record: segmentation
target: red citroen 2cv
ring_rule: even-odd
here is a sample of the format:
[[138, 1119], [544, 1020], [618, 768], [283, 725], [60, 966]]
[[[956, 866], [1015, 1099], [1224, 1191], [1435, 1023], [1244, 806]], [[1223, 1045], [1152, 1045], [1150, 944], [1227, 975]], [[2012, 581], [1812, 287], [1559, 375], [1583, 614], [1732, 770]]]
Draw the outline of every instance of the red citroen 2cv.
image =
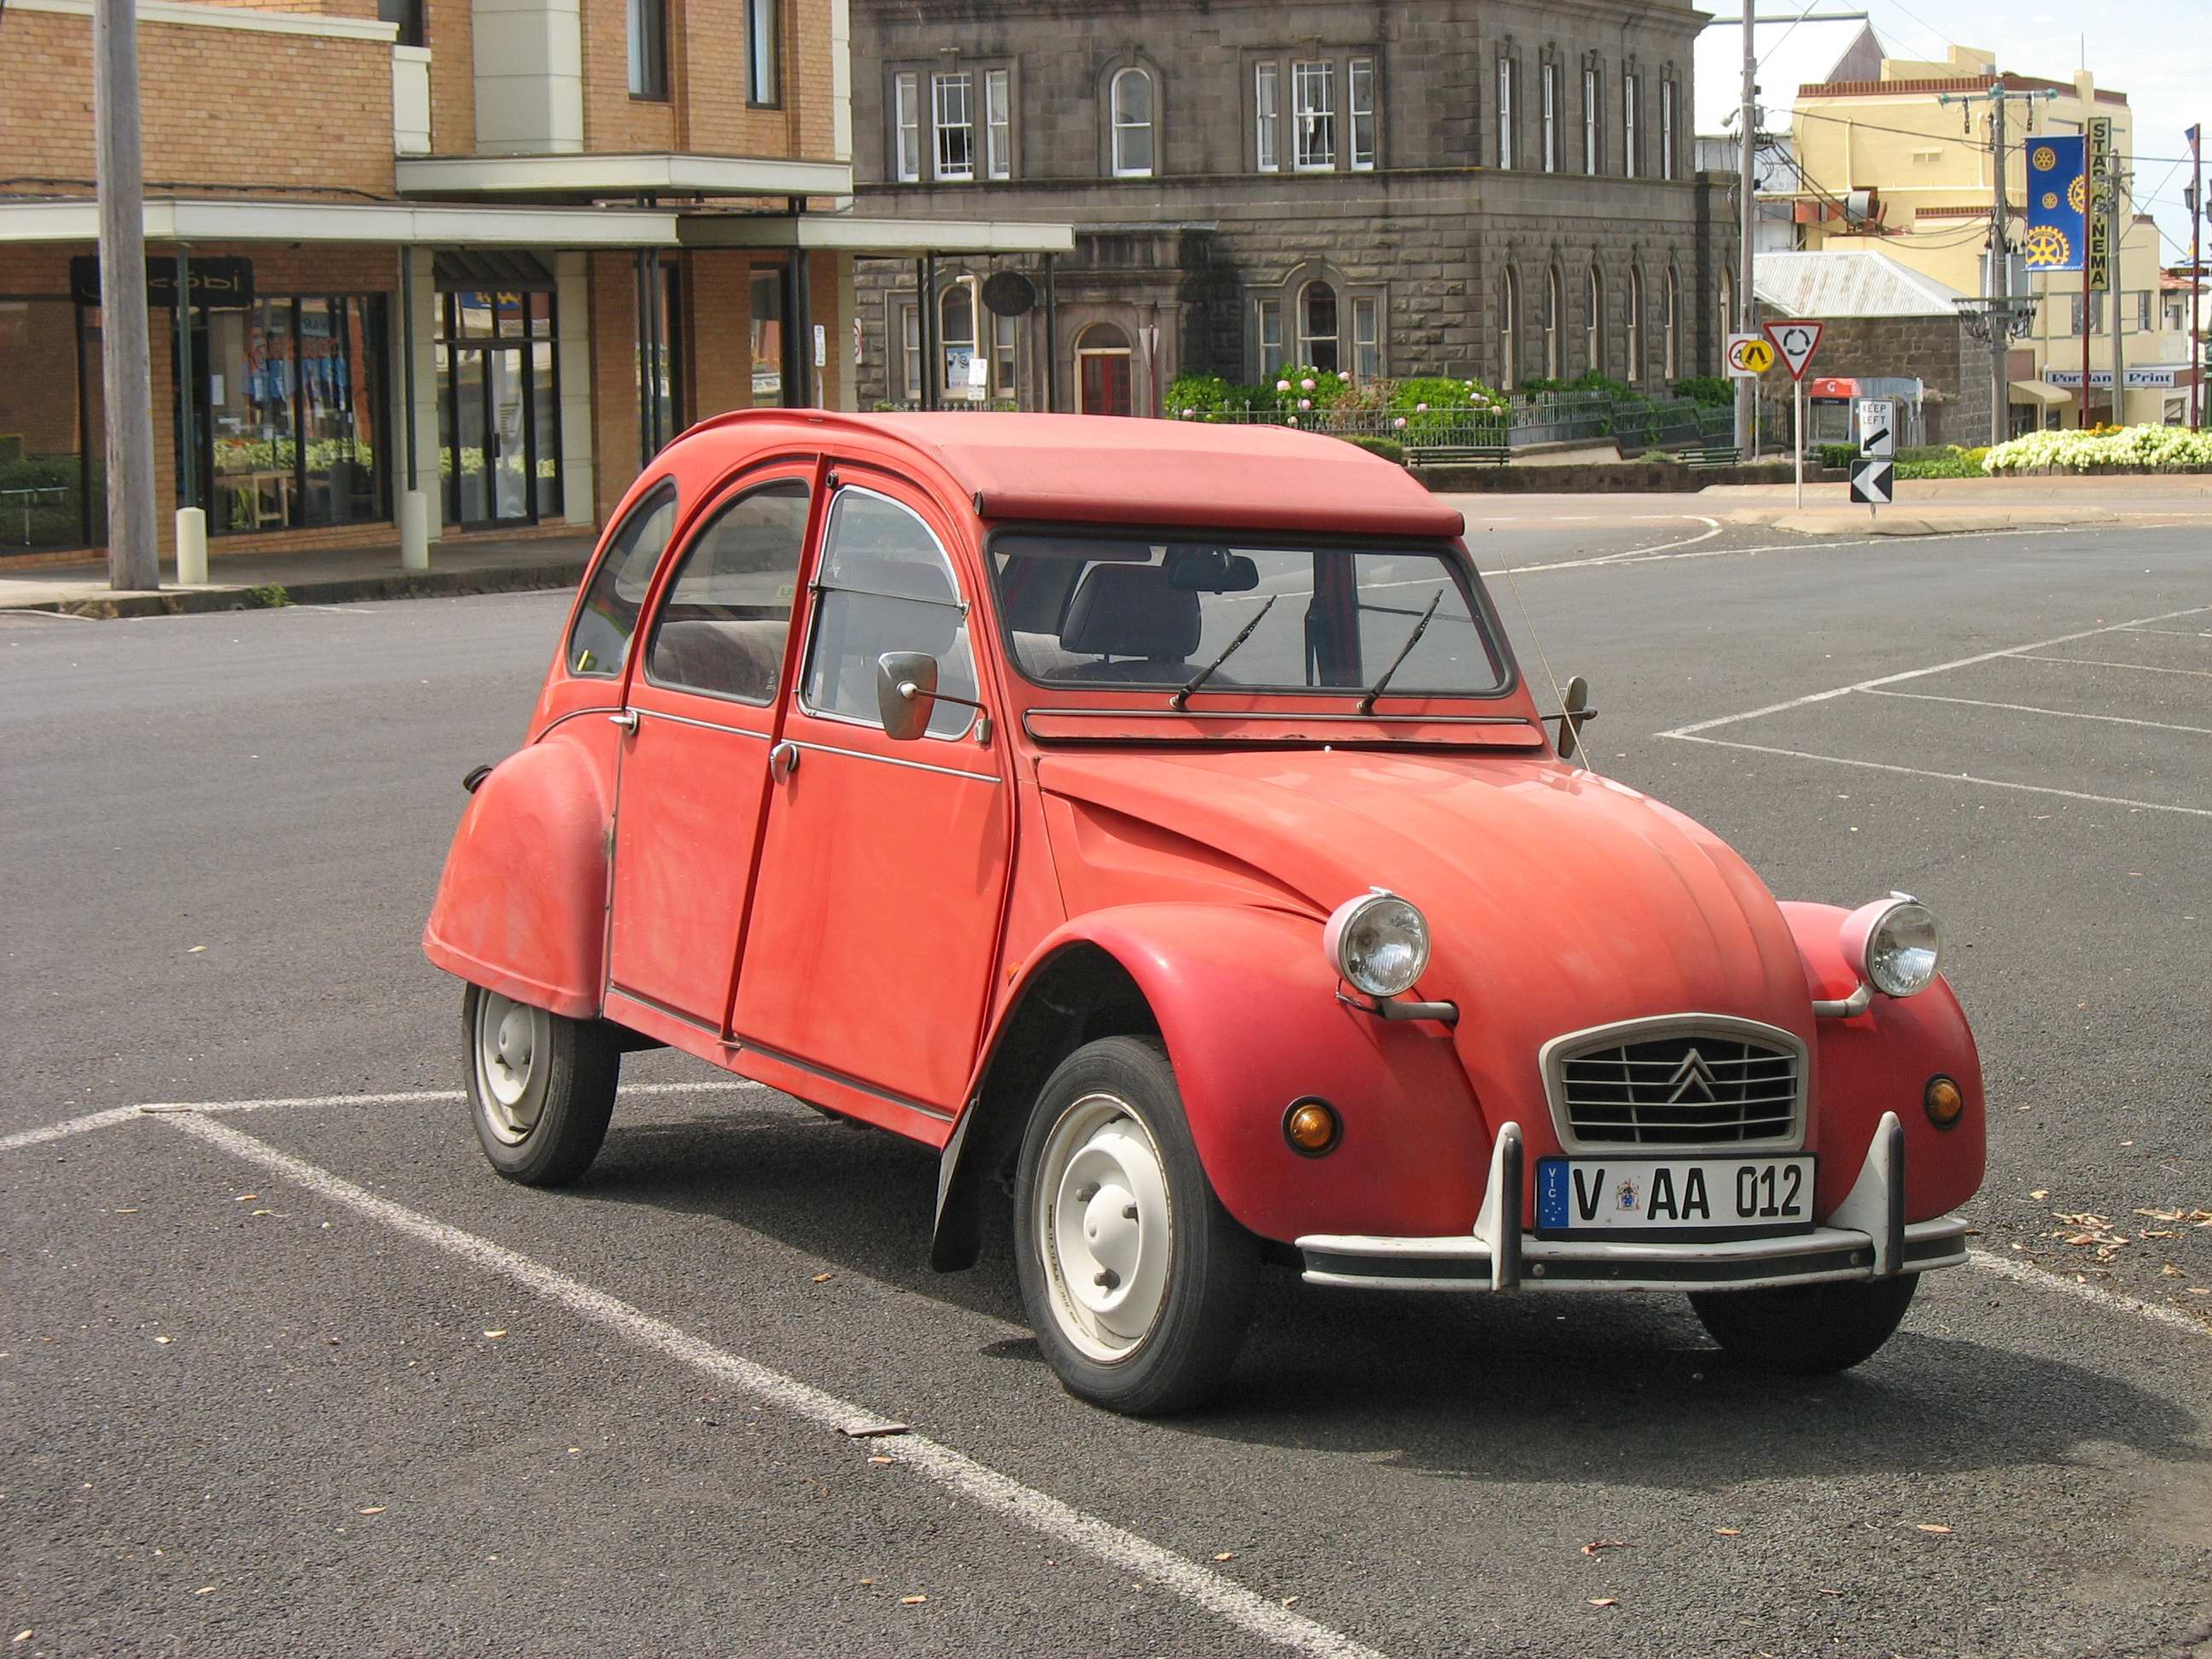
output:
[[1451, 511], [1397, 467], [1334, 439], [1291, 431], [1069, 416], [751, 411], [708, 421], [658, 455], [623, 501], [574, 605], [520, 750], [476, 775], [424, 939], [430, 960], [463, 979], [468, 1091], [481, 1144], [501, 1175], [539, 1185], [576, 1179], [602, 1144], [624, 1050], [664, 1044], [939, 1152], [934, 1266], [972, 1264], [983, 1209], [1010, 1188], [1019, 1287], [1043, 1353], [1073, 1393], [1132, 1413], [1190, 1406], [1231, 1367], [1264, 1263], [1289, 1264], [1313, 1283], [1430, 1291], [1683, 1291], [1723, 1350], [1752, 1364], [1815, 1373], [1863, 1361], [1895, 1330], [1923, 1272], [1966, 1260], [1961, 1205], [1981, 1182], [1985, 1125], [1978, 1056], [1923, 905], [1895, 893], [1855, 910], [1776, 901], [1742, 860], [1697, 823], [1573, 761], [1586, 709], [1579, 684], [1543, 705], [1516, 663]]

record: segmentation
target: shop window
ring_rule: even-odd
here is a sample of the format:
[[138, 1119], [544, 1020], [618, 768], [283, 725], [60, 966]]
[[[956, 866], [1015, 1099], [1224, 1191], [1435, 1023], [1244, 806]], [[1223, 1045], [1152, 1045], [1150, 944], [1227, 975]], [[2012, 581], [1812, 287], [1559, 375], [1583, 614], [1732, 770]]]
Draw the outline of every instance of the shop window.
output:
[[665, 0], [627, 0], [629, 91], [633, 97], [659, 100], [668, 97]]
[[92, 539], [87, 517], [96, 489], [104, 513], [103, 421], [99, 410], [98, 309], [89, 309], [89, 380], [82, 366], [57, 373], [58, 356], [68, 353], [78, 333], [77, 307], [67, 298], [0, 300], [0, 556], [16, 550], [83, 546]]
[[1115, 177], [1151, 177], [1155, 167], [1155, 106], [1153, 78], [1145, 69], [1131, 67], [1120, 70], [1112, 77], [1109, 91], [1112, 130], [1111, 144], [1111, 171]]
[[750, 278], [750, 339], [751, 366], [751, 402], [753, 407], [774, 407], [784, 404], [783, 371], [785, 360], [784, 273], [780, 270], [755, 270]]
[[1255, 64], [1255, 162], [1257, 172], [1273, 173], [1279, 169], [1279, 91], [1278, 64], [1271, 58]]
[[780, 105], [780, 0], [746, 0], [748, 101], [757, 106]]
[[1333, 170], [1336, 164], [1336, 121], [1334, 101], [1334, 62], [1328, 60], [1296, 62], [1292, 66], [1294, 111], [1294, 167], [1300, 171]]
[[1316, 280], [1305, 284], [1298, 298], [1300, 364], [1333, 374], [1339, 369], [1338, 303], [1335, 288], [1328, 282]]
[[[519, 524], [559, 515], [562, 508], [556, 307], [550, 291], [471, 289], [441, 294], [434, 355], [441, 424], [441, 476], [447, 520], [467, 526]], [[641, 346], [635, 347], [640, 395], [656, 380], [672, 402], [672, 362], [655, 374]], [[641, 404], [641, 418], [671, 419], [673, 411]]]

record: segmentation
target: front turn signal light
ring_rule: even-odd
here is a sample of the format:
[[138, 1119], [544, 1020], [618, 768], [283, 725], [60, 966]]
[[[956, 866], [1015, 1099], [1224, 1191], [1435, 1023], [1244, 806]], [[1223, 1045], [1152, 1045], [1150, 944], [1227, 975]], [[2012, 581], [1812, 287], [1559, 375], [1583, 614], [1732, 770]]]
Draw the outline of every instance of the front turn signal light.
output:
[[1294, 1103], [1285, 1114], [1283, 1127], [1285, 1138], [1293, 1150], [1306, 1157], [1320, 1157], [1333, 1150], [1340, 1137], [1341, 1125], [1336, 1113], [1328, 1103], [1317, 1098], [1305, 1098]]
[[1954, 1125], [1963, 1112], [1964, 1102], [1963, 1093], [1955, 1081], [1948, 1077], [1940, 1074], [1929, 1079], [1923, 1095], [1924, 1108], [1931, 1122], [1939, 1128], [1949, 1128]]

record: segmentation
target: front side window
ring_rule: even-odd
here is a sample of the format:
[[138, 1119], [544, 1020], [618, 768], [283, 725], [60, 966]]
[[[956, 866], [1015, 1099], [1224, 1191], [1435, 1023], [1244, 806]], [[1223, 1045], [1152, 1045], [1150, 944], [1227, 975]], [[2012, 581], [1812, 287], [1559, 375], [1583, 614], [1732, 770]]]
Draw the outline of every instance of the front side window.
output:
[[1005, 179], [1012, 177], [1010, 70], [1000, 69], [986, 72], [986, 153], [988, 174], [993, 179]]
[[1150, 177], [1154, 168], [1154, 106], [1152, 77], [1146, 70], [1125, 67], [1114, 75], [1110, 87], [1112, 172], [1115, 177]]
[[1623, 85], [1624, 149], [1622, 165], [1624, 177], [1638, 177], [1640, 161], [1640, 77], [1633, 73], [1625, 76]]
[[661, 100], [668, 96], [666, 56], [666, 18], [665, 0], [627, 0], [629, 93], [634, 97]]
[[[1445, 553], [1129, 538], [1072, 530], [1000, 534], [990, 544], [990, 569], [1015, 664], [1029, 680], [1048, 685], [1182, 687], [1207, 664], [1223, 659], [1205, 684], [1217, 696], [1334, 690], [1357, 696], [1384, 673], [1434, 605], [1420, 638], [1392, 676], [1382, 698], [1494, 696], [1510, 683], [1510, 670], [1462, 565]], [[1234, 639], [1257, 620], [1243, 644], [1223, 658]], [[1203, 690], [1190, 702], [1194, 713], [1208, 707]]]
[[[817, 592], [815, 619], [804, 680], [804, 698], [809, 711], [878, 726], [876, 678], [878, 658], [890, 652], [921, 651], [938, 659], [939, 688], [947, 694], [973, 699], [975, 681], [963, 607], [949, 562], [934, 536], [916, 514], [887, 497], [860, 488], [847, 488], [833, 499]], [[973, 721], [973, 710], [939, 700], [933, 705], [927, 734], [941, 739], [960, 737]]]
[[896, 179], [904, 182], [918, 181], [921, 176], [919, 76], [911, 72], [897, 74], [894, 78], [895, 170]]
[[1541, 66], [1541, 169], [1547, 173], [1557, 173], [1559, 164], [1559, 69], [1558, 64], [1547, 62]]
[[1326, 60], [1293, 63], [1294, 129], [1294, 167], [1302, 171], [1333, 170], [1336, 163], [1336, 124], [1334, 102], [1334, 62]]
[[1279, 66], [1273, 60], [1260, 62], [1255, 65], [1255, 167], [1258, 171], [1273, 173], [1279, 170]]
[[672, 484], [651, 492], [617, 526], [593, 574], [571, 631], [566, 657], [568, 668], [574, 676], [617, 678], [624, 667], [642, 605], [676, 521], [678, 498]]
[[1286, 361], [1281, 301], [1273, 299], [1255, 301], [1255, 318], [1259, 349], [1260, 371], [1263, 377], [1276, 374], [1285, 365]]
[[780, 0], [746, 0], [749, 99], [755, 105], [771, 106], [780, 103]]
[[1502, 169], [1509, 169], [1515, 166], [1513, 135], [1514, 112], [1514, 67], [1510, 58], [1500, 56], [1497, 61], [1498, 82], [1498, 137], [1497, 166]]
[[1349, 164], [1353, 170], [1372, 170], [1376, 158], [1376, 124], [1373, 60], [1363, 58], [1352, 59], [1348, 67], [1350, 129], [1351, 143]]
[[1364, 380], [1377, 378], [1382, 371], [1379, 299], [1373, 296], [1355, 296], [1352, 301], [1352, 372], [1357, 379]]
[[1583, 167], [1586, 174], [1596, 175], [1600, 164], [1600, 107], [1601, 83], [1598, 71], [1593, 67], [1587, 67], [1583, 73]]
[[935, 177], [941, 181], [958, 182], [973, 180], [975, 160], [971, 76], [963, 71], [933, 76], [933, 92], [935, 139]]
[[1313, 281], [1305, 284], [1299, 299], [1299, 353], [1302, 365], [1334, 374], [1339, 369], [1338, 301], [1335, 288], [1325, 281]]
[[646, 670], [651, 683], [761, 706], [774, 702], [779, 684], [807, 523], [809, 498], [805, 483], [788, 478], [746, 493], [718, 511], [687, 548], [655, 622]]

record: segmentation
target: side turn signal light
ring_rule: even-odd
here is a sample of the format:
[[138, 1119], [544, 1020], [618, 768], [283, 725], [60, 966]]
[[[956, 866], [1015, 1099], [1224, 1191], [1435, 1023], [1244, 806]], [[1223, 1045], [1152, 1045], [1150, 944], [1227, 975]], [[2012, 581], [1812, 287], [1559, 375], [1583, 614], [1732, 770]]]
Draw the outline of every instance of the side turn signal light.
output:
[[1923, 1103], [1929, 1119], [1939, 1128], [1949, 1128], [1956, 1123], [1963, 1111], [1964, 1097], [1959, 1085], [1949, 1077], [1939, 1074], [1929, 1079], [1924, 1090]]
[[1310, 1097], [1293, 1103], [1284, 1118], [1284, 1133], [1291, 1148], [1305, 1157], [1320, 1157], [1333, 1150], [1340, 1137], [1341, 1124], [1334, 1109], [1325, 1101]]

